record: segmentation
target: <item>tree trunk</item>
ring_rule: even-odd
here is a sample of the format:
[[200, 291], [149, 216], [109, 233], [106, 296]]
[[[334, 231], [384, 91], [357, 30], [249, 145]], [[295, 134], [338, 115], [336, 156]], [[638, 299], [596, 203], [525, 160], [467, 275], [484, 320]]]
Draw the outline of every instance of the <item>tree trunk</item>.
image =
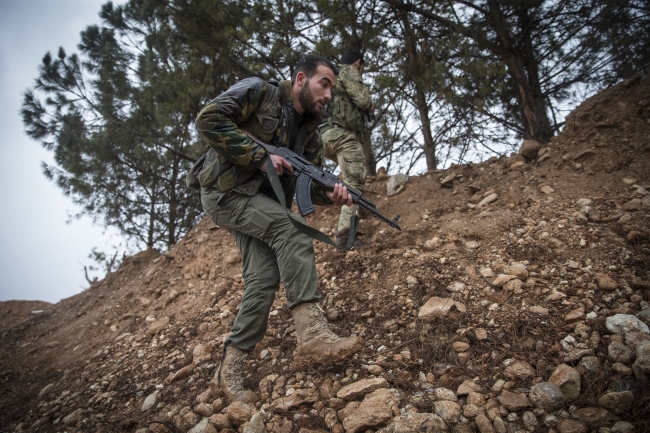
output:
[[155, 183], [152, 189], [152, 193], [150, 205], [149, 218], [148, 236], [147, 241], [147, 248], [154, 248], [155, 230], [155, 217], [156, 219], [155, 212]]
[[401, 16], [405, 32], [405, 46], [407, 53], [407, 78], [413, 83], [415, 90], [415, 104], [417, 107], [420, 118], [424, 142], [423, 148], [427, 166], [427, 170], [434, 170], [437, 168], [436, 149], [436, 144], [433, 139], [429, 114], [429, 108], [426, 99], [426, 95], [420, 77], [422, 69], [417, 56], [416, 39], [411, 27], [407, 13], [402, 13]]
[[167, 217], [167, 247], [170, 247], [176, 243], [176, 219], [178, 203], [178, 197], [176, 189], [177, 179], [178, 181], [179, 159], [175, 158], [170, 180], [169, 185], [170, 192], [169, 193], [169, 211]]
[[[504, 51], [503, 56], [509, 74], [511, 78], [521, 115], [524, 139], [533, 139], [546, 144], [553, 134], [546, 110], [546, 105], [539, 85], [538, 66], [535, 59], [531, 41], [527, 41], [523, 50], [529, 50], [528, 56], [524, 56], [514, 45], [508, 31], [508, 26], [502, 14], [497, 0], [488, 0], [491, 16], [501, 47]], [[525, 60], [527, 60], [528, 70], [523, 69]]]
[[438, 161], [436, 157], [436, 145], [433, 139], [431, 131], [431, 125], [429, 115], [429, 108], [426, 99], [425, 93], [416, 84], [416, 102], [419, 113], [422, 126], [422, 131], [424, 139], [424, 152], [428, 171], [429, 170], [436, 170]]
[[[482, 31], [471, 29], [436, 14], [430, 10], [421, 8], [395, 0], [384, 0], [385, 2], [395, 6], [404, 11], [412, 11], [426, 18], [437, 22], [445, 26], [448, 31], [460, 34], [471, 39], [483, 48], [489, 50], [505, 62], [521, 115], [521, 121], [524, 139], [534, 139], [544, 143], [548, 142], [553, 134], [546, 108], [546, 102], [541, 91], [538, 74], [538, 64], [535, 59], [533, 43], [528, 35], [523, 52], [513, 43], [508, 31], [509, 26], [501, 11], [498, 0], [487, 0], [489, 9], [487, 11], [481, 10], [485, 15], [489, 23], [490, 30], [495, 30], [498, 41], [489, 40]], [[522, 4], [522, 9], [527, 6]]]

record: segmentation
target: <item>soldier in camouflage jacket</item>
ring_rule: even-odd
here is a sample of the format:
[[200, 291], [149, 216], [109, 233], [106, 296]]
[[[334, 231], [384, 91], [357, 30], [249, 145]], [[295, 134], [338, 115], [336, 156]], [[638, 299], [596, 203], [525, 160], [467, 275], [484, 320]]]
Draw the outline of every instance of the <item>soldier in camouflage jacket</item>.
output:
[[[339, 359], [351, 353], [360, 341], [355, 337], [342, 338], [330, 331], [317, 303], [320, 299], [312, 240], [306, 235], [297, 231], [288, 218], [294, 218], [303, 222], [302, 217], [282, 207], [275, 196], [266, 175], [268, 157], [280, 178], [289, 208], [296, 188], [292, 166], [281, 157], [267, 154], [264, 148], [251, 140], [242, 130], [246, 130], [265, 142], [278, 146], [286, 146], [315, 164], [321, 165], [322, 143], [317, 127], [321, 120], [320, 112], [331, 97], [331, 89], [336, 83], [336, 68], [323, 57], [307, 56], [297, 64], [291, 81], [280, 82], [278, 86], [256, 78], [243, 79], [212, 101], [200, 112], [196, 120], [197, 130], [210, 149], [199, 176], [202, 203], [207, 216], [217, 225], [230, 231], [234, 236], [243, 258], [242, 272], [245, 284], [239, 311], [224, 347], [224, 357], [219, 369], [218, 382], [229, 400], [251, 403], [256, 395], [243, 387], [245, 359], [266, 333], [269, 313], [281, 280], [295, 322], [298, 355], [312, 361], [320, 362]], [[314, 204], [352, 205], [351, 197], [340, 183], [332, 192], [326, 192], [315, 183], [311, 190]]]
[[[323, 125], [321, 131], [324, 144], [324, 157], [339, 163], [343, 180], [351, 186], [363, 193], [364, 189], [367, 170], [361, 138], [365, 128], [365, 114], [367, 110], [374, 111], [374, 105], [371, 100], [369, 88], [362, 81], [361, 75], [365, 64], [361, 51], [354, 49], [350, 49], [343, 54], [336, 88], [333, 93], [333, 98], [324, 111]], [[336, 242], [344, 246], [348, 238], [350, 217], [358, 212], [358, 206], [343, 206], [341, 212], [337, 228]], [[356, 241], [354, 245], [361, 246], [360, 242]]]

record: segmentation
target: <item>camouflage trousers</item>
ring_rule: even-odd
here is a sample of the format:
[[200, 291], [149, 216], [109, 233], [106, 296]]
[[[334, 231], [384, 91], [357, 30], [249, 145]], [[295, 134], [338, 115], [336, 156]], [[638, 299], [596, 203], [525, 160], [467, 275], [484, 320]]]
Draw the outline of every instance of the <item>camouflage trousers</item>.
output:
[[[214, 189], [201, 189], [201, 200], [207, 216], [216, 224], [230, 231], [233, 235], [243, 258], [242, 271], [244, 287], [240, 308], [226, 343], [244, 351], [251, 351], [267, 332], [268, 317], [281, 281], [283, 282], [289, 309], [306, 302], [317, 302], [321, 297], [318, 286], [315, 256], [312, 239], [296, 230], [289, 220], [286, 210], [281, 204], [260, 194], [250, 197], [234, 192], [222, 193]], [[292, 212], [291, 217], [304, 223], [303, 218]]]
[[[338, 163], [341, 171], [343, 181], [363, 193], [364, 191], [367, 169], [362, 144], [359, 139], [354, 133], [342, 128], [334, 127], [326, 130], [321, 134], [324, 147], [324, 156], [329, 159]], [[353, 214], [358, 213], [358, 205], [342, 206], [339, 220], [337, 230], [341, 230], [349, 227], [350, 218]]]

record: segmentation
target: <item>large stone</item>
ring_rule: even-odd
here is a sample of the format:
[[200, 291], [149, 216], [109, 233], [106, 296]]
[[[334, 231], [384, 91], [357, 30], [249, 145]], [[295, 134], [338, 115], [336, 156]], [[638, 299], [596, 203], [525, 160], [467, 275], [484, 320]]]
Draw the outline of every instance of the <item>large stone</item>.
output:
[[459, 396], [466, 395], [470, 393], [471, 392], [475, 392], [479, 393], [483, 392], [483, 390], [481, 386], [475, 382], [470, 380], [466, 380], [457, 388], [456, 395]]
[[549, 309], [546, 308], [541, 306], [533, 306], [529, 307], [529, 312], [534, 315], [539, 316], [548, 316], [549, 314]]
[[579, 308], [574, 310], [573, 310], [566, 315], [564, 319], [566, 324], [573, 323], [579, 321], [581, 321], [585, 319], [585, 313], [583, 308]]
[[629, 410], [634, 402], [635, 398], [633, 393], [629, 391], [624, 391], [622, 392], [611, 392], [604, 395], [599, 398], [598, 402], [600, 406], [611, 411], [616, 414], [620, 414], [625, 412]]
[[353, 400], [366, 395], [380, 388], [388, 388], [388, 382], [383, 377], [378, 378], [364, 379], [350, 384], [340, 389], [337, 393], [337, 397], [346, 400]]
[[156, 404], [157, 400], [157, 392], [155, 392], [146, 397], [141, 407], [141, 411], [144, 412], [150, 409]]
[[212, 348], [209, 344], [198, 344], [193, 351], [193, 362], [197, 364], [206, 361], [210, 360], [212, 353], [211, 354]]
[[230, 418], [226, 414], [220, 413], [212, 415], [209, 419], [211, 424], [213, 424], [218, 430], [231, 429], [232, 425]]
[[557, 424], [557, 426], [559, 433], [587, 433], [588, 429], [586, 425], [578, 420], [570, 419], [561, 419]]
[[466, 352], [470, 349], [470, 345], [468, 343], [461, 341], [457, 341], [453, 343], [452, 344], [452, 348], [455, 352], [459, 353], [462, 352]]
[[563, 354], [564, 362], [574, 363], [578, 361], [582, 358], [586, 356], [594, 356], [595, 352], [593, 348], [583, 349], [576, 349], [578, 348], [566, 352]]
[[207, 418], [203, 418], [202, 420], [191, 429], [187, 432], [190, 433], [217, 433], [217, 431], [214, 426], [209, 423], [209, 419]]
[[[169, 433], [169, 431], [163, 424], [159, 423], [150, 423], [147, 432], [150, 433]], [[139, 431], [137, 429], [136, 433]]]
[[584, 356], [580, 361], [580, 366], [586, 374], [592, 376], [596, 376], [601, 374], [602, 370], [600, 360], [597, 356]]
[[148, 331], [150, 335], [154, 335], [158, 333], [168, 326], [170, 322], [170, 318], [166, 316], [163, 317], [149, 324]]
[[619, 362], [616, 362], [612, 364], [611, 368], [614, 373], [620, 374], [624, 376], [629, 376], [633, 375], [633, 369], [629, 367], [624, 364]]
[[443, 420], [437, 415], [429, 413], [405, 413], [405, 414], [395, 417], [391, 423], [386, 427], [378, 431], [377, 433], [411, 433], [415, 432], [422, 433], [441, 433], [447, 431], [447, 426]]
[[343, 421], [343, 426], [347, 433], [356, 433], [364, 431], [368, 429], [375, 429], [383, 426], [387, 424], [392, 420], [393, 416], [399, 414], [399, 406], [400, 398], [397, 390], [380, 388], [370, 394], [366, 395], [363, 401], [355, 412], [346, 417]]
[[468, 403], [462, 406], [462, 413], [464, 417], [469, 419], [473, 419], [479, 415], [484, 413], [484, 409], [474, 404]]
[[442, 387], [435, 389], [433, 394], [436, 401], [451, 401], [456, 402], [457, 400], [457, 396], [452, 390]]
[[606, 274], [602, 273], [598, 273], [596, 276], [598, 287], [603, 290], [607, 290], [610, 291], [614, 290], [618, 287], [618, 283]]
[[606, 409], [598, 407], [589, 407], [585, 408], [580, 408], [572, 412], [573, 417], [585, 423], [593, 429], [597, 429], [601, 427], [610, 427], [614, 422], [618, 421], [618, 417]]
[[529, 398], [532, 404], [537, 407], [545, 410], [551, 412], [567, 404], [566, 398], [559, 387], [555, 384], [551, 382], [541, 382], [532, 387], [529, 394]]
[[190, 376], [196, 367], [196, 366], [193, 362], [177, 371], [171, 378], [170, 381], [172, 383], [186, 378]]
[[455, 402], [451, 401], [437, 401], [433, 403], [434, 412], [442, 418], [445, 422], [445, 423], [453, 425], [459, 422], [462, 411], [461, 407]]
[[521, 280], [524, 281], [528, 278], [528, 272], [527, 268], [524, 264], [520, 263], [513, 263], [505, 267], [504, 272], [505, 274], [514, 275]]
[[497, 193], [492, 193], [483, 199], [477, 204], [477, 208], [481, 208], [487, 205], [496, 201], [498, 197]]
[[512, 379], [527, 379], [535, 377], [536, 373], [534, 369], [527, 363], [523, 361], [517, 361], [506, 367], [505, 372], [506, 376]]
[[199, 414], [205, 416], [203, 417], [208, 417], [212, 415], [214, 412], [212, 406], [212, 405], [204, 403], [199, 403], [195, 408], [194, 410]]
[[606, 328], [612, 333], [624, 336], [626, 334], [633, 331], [642, 332], [646, 334], [650, 334], [650, 330], [646, 324], [636, 317], [632, 315], [620, 314], [616, 314], [613, 316], [607, 317], [605, 324]]
[[62, 419], [63, 423], [67, 426], [75, 426], [81, 421], [83, 413], [83, 410], [80, 408], [74, 411], [66, 416]]
[[457, 424], [451, 428], [451, 433], [474, 433], [471, 426], [468, 424], [464, 423], [460, 422], [462, 423]]
[[440, 182], [442, 186], [449, 184], [455, 180], [456, 178], [456, 174], [454, 173], [452, 173], [448, 175]]
[[508, 281], [518, 278], [514, 275], [500, 274], [497, 278], [492, 281], [493, 286], [497, 287], [501, 287], [505, 285]]
[[477, 406], [481, 407], [485, 405], [485, 397], [480, 393], [475, 392], [471, 392], [467, 395], [466, 402], [468, 404], [473, 404]]
[[464, 304], [457, 302], [450, 298], [431, 297], [421, 308], [418, 313], [418, 318], [428, 321], [433, 320], [436, 318], [446, 316], [453, 307], [460, 312], [466, 312], [467, 308]]
[[[337, 412], [338, 419], [342, 421], [352, 414], [356, 412], [360, 406], [361, 402], [355, 401], [351, 401]], [[344, 400], [338, 399], [339, 400], [343, 401]]]
[[644, 392], [645, 386], [634, 378], [632, 377], [623, 377], [620, 379], [614, 380], [607, 391], [607, 393], [611, 393], [630, 392], [634, 394], [635, 398], [640, 396]]
[[494, 428], [487, 417], [483, 414], [479, 414], [475, 419], [476, 426], [478, 427], [480, 433], [495, 433], [495, 429]]
[[501, 417], [499, 416], [494, 416], [493, 425], [494, 428], [496, 433], [507, 433], [507, 428], [505, 423]]
[[557, 385], [561, 389], [564, 396], [569, 403], [577, 399], [580, 393], [581, 385], [581, 378], [579, 372], [575, 369], [565, 364], [559, 364], [556, 368], [549, 379], [549, 381]]
[[457, 282], [452, 282], [448, 287], [447, 285], [447, 290], [451, 292], [462, 292], [466, 289], [466, 285], [462, 282], [456, 281]]
[[642, 332], [634, 331], [625, 334], [625, 342], [627, 346], [635, 350], [638, 345], [645, 341], [650, 341], [650, 334], [646, 334]]
[[624, 344], [620, 342], [616, 341], [612, 341], [608, 347], [608, 355], [609, 359], [616, 363], [629, 364], [634, 360], [634, 352], [628, 347]]
[[643, 310], [636, 314], [636, 317], [640, 319], [641, 321], [650, 326], [650, 308], [647, 308]]
[[42, 388], [38, 394], [37, 399], [41, 399], [44, 396], [54, 387], [55, 383], [49, 383], [49, 384]]
[[397, 194], [404, 190], [405, 184], [409, 181], [409, 177], [406, 175], [401, 173], [397, 173], [389, 178], [387, 184], [387, 195], [392, 196]]
[[523, 141], [518, 153], [526, 158], [526, 159], [531, 160], [536, 158], [539, 152], [543, 145], [536, 140], [528, 139]]
[[522, 293], [523, 282], [520, 279], [516, 278], [506, 282], [503, 286], [503, 290], [508, 292], [512, 292], [516, 294]]
[[529, 411], [526, 411], [522, 416], [522, 420], [525, 426], [530, 430], [534, 430], [535, 426], [537, 426], [538, 422], [537, 418], [533, 412]]
[[650, 341], [643, 341], [636, 345], [636, 360], [634, 363], [634, 368], [639, 370], [647, 374], [650, 374]]
[[271, 406], [273, 409], [284, 410], [289, 410], [305, 404], [313, 404], [319, 400], [319, 391], [315, 388], [308, 389], [296, 389], [290, 396], [282, 397], [272, 402]]
[[635, 212], [642, 208], [642, 203], [641, 199], [633, 199], [621, 205], [621, 210], [628, 212]]
[[505, 389], [497, 398], [500, 403], [507, 409], [511, 411], [517, 411], [523, 409], [527, 407], [532, 407], [531, 402], [525, 394], [515, 393], [511, 392]]
[[324, 408], [320, 413], [320, 414], [324, 421], [327, 428], [332, 429], [339, 421], [337, 415], [336, 410], [335, 410], [331, 408]]
[[225, 413], [235, 425], [240, 425], [250, 420], [253, 415], [255, 411], [254, 407], [242, 402], [234, 402], [225, 408]]
[[261, 413], [256, 413], [250, 420], [243, 433], [267, 433], [267, 431], [264, 420], [264, 415]]
[[624, 421], [619, 421], [614, 424], [611, 429], [611, 433], [634, 433], [634, 425], [628, 422]]
[[197, 424], [198, 424], [200, 420], [197, 414], [190, 410], [184, 414], [181, 418], [180, 423], [178, 426], [181, 430], [189, 430]]

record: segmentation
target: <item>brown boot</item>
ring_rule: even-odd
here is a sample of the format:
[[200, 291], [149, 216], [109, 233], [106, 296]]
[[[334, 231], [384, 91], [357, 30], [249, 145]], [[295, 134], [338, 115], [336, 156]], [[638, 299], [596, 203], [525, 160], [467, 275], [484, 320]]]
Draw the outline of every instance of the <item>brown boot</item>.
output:
[[315, 303], [304, 303], [295, 307], [292, 311], [297, 337], [297, 356], [306, 358], [319, 364], [341, 360], [346, 358], [359, 349], [362, 341], [359, 337], [340, 337], [330, 330], [323, 314], [323, 311], [319, 305]]
[[245, 389], [243, 385], [244, 377], [244, 368], [248, 353], [230, 345], [226, 348], [225, 353], [218, 371], [218, 379], [219, 385], [230, 403], [238, 401], [245, 403], [252, 403], [255, 399], [255, 392]]

